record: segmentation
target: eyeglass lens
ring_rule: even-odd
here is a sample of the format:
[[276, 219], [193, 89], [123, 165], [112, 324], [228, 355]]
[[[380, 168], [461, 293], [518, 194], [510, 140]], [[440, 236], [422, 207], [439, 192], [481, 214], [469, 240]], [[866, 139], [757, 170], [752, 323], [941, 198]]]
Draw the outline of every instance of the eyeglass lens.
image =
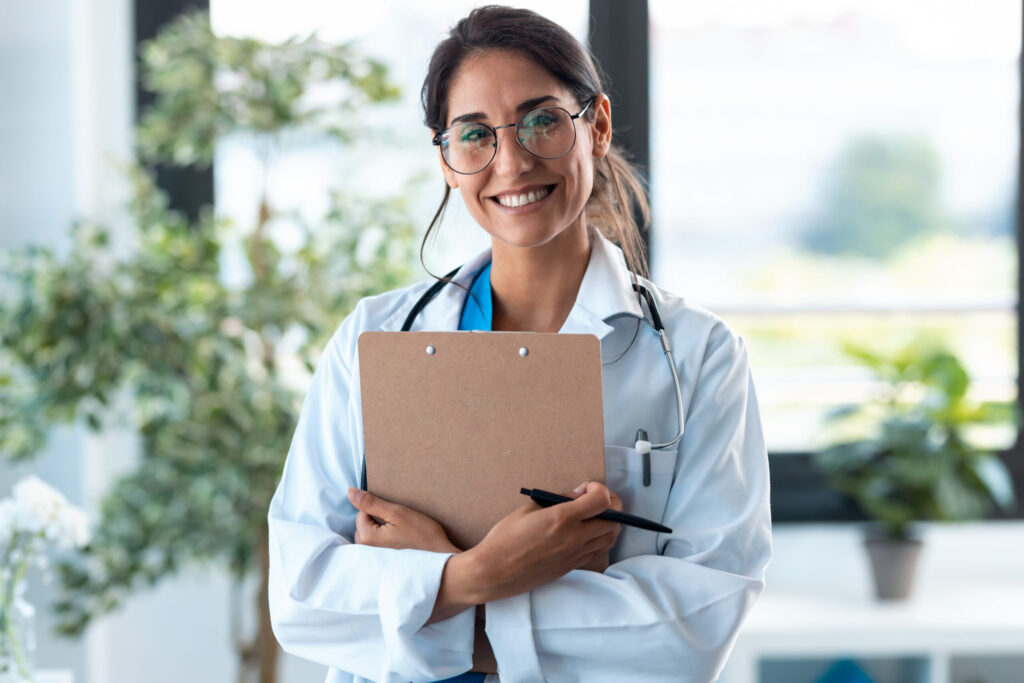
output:
[[[575, 141], [575, 128], [573, 120], [566, 110], [556, 107], [536, 109], [528, 113], [518, 122], [516, 129], [519, 141], [526, 150], [539, 157], [549, 159], [561, 157], [571, 149]], [[468, 122], [456, 124], [443, 133], [441, 139], [441, 152], [448, 166], [459, 173], [475, 173], [487, 166], [496, 155], [497, 143], [495, 130], [481, 123]]]

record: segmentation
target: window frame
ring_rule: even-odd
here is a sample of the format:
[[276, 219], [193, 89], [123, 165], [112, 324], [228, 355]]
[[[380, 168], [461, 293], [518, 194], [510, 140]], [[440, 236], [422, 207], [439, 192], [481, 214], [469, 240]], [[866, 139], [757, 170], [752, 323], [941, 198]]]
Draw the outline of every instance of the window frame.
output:
[[[155, 95], [143, 86], [140, 71], [142, 43], [155, 37], [164, 25], [175, 20], [183, 13], [194, 10], [210, 11], [209, 0], [162, 0], [158, 2], [134, 0], [133, 6], [134, 26], [135, 91], [135, 123], [139, 122], [143, 113], [155, 100]], [[203, 168], [196, 166], [182, 168], [161, 164], [152, 165], [148, 169], [155, 173], [156, 186], [168, 194], [169, 207], [182, 212], [193, 222], [198, 221], [202, 207], [214, 205], [214, 180], [213, 163]]]

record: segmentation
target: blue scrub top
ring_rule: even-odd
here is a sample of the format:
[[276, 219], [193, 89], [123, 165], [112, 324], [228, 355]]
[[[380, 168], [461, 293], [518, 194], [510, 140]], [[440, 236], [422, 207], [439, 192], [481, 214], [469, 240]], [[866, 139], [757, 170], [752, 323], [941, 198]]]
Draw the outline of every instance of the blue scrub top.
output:
[[[490, 276], [491, 266], [489, 262], [475, 277], [472, 283], [461, 314], [459, 326], [459, 331], [492, 331], [492, 302]], [[483, 683], [486, 677], [484, 673], [469, 672], [441, 681], [437, 683]]]
[[485, 673], [468, 672], [458, 676], [437, 682], [438, 683], [484, 683], [486, 677]]
[[459, 331], [492, 331], [492, 297], [490, 277], [492, 263], [488, 263], [474, 278], [472, 283], [461, 314], [459, 326]]

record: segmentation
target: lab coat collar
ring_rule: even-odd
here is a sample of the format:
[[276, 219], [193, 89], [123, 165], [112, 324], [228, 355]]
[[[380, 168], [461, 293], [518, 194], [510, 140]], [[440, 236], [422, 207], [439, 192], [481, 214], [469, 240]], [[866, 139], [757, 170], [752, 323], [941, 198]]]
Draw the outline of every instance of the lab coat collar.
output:
[[629, 315], [639, 318], [644, 316], [636, 295], [632, 288], [631, 277], [621, 250], [601, 234], [599, 230], [591, 228], [591, 250], [590, 259], [574, 305], [559, 333], [580, 333], [593, 334], [602, 339], [614, 329], [607, 321], [619, 315]]
[[[614, 328], [605, 321], [622, 314], [642, 318], [643, 312], [632, 288], [630, 275], [622, 252], [596, 229], [592, 229], [590, 259], [574, 305], [559, 333], [593, 334], [603, 340]], [[463, 285], [466, 289], [449, 285], [443, 287], [435, 299], [423, 309], [412, 325], [413, 330], [457, 330], [463, 305], [473, 278], [491, 259], [491, 250], [487, 249], [459, 269], [453, 278], [453, 282]], [[386, 331], [399, 331], [409, 311], [410, 306], [399, 309], [380, 326]]]

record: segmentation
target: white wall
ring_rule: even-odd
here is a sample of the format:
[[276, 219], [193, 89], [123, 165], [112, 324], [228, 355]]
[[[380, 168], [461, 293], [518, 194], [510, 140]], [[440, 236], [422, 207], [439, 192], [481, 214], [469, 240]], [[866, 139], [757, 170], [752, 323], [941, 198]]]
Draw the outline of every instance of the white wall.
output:
[[[67, 244], [65, 233], [75, 213], [71, 70], [71, 0], [53, 0], [38, 4], [1, 0], [0, 9], [0, 151], [0, 248], [5, 249], [36, 242], [60, 248]], [[77, 429], [56, 429], [45, 452], [33, 463], [16, 466], [0, 465], [0, 495], [7, 495], [13, 482], [28, 472], [34, 472], [66, 493], [73, 502], [82, 504], [82, 443]], [[85, 667], [85, 650], [82, 644], [50, 637], [52, 621], [43, 608], [51, 602], [55, 593], [36, 578], [29, 583], [29, 599], [40, 608], [37, 617], [40, 638], [36, 658], [48, 666], [66, 667], [79, 671]]]
[[0, 5], [0, 90], [4, 104], [0, 108], [0, 141], [3, 145], [0, 155], [0, 246], [6, 247], [34, 240], [57, 241], [73, 214], [73, 195], [69, 28], [71, 0], [54, 0], [36, 4], [4, 0]]

